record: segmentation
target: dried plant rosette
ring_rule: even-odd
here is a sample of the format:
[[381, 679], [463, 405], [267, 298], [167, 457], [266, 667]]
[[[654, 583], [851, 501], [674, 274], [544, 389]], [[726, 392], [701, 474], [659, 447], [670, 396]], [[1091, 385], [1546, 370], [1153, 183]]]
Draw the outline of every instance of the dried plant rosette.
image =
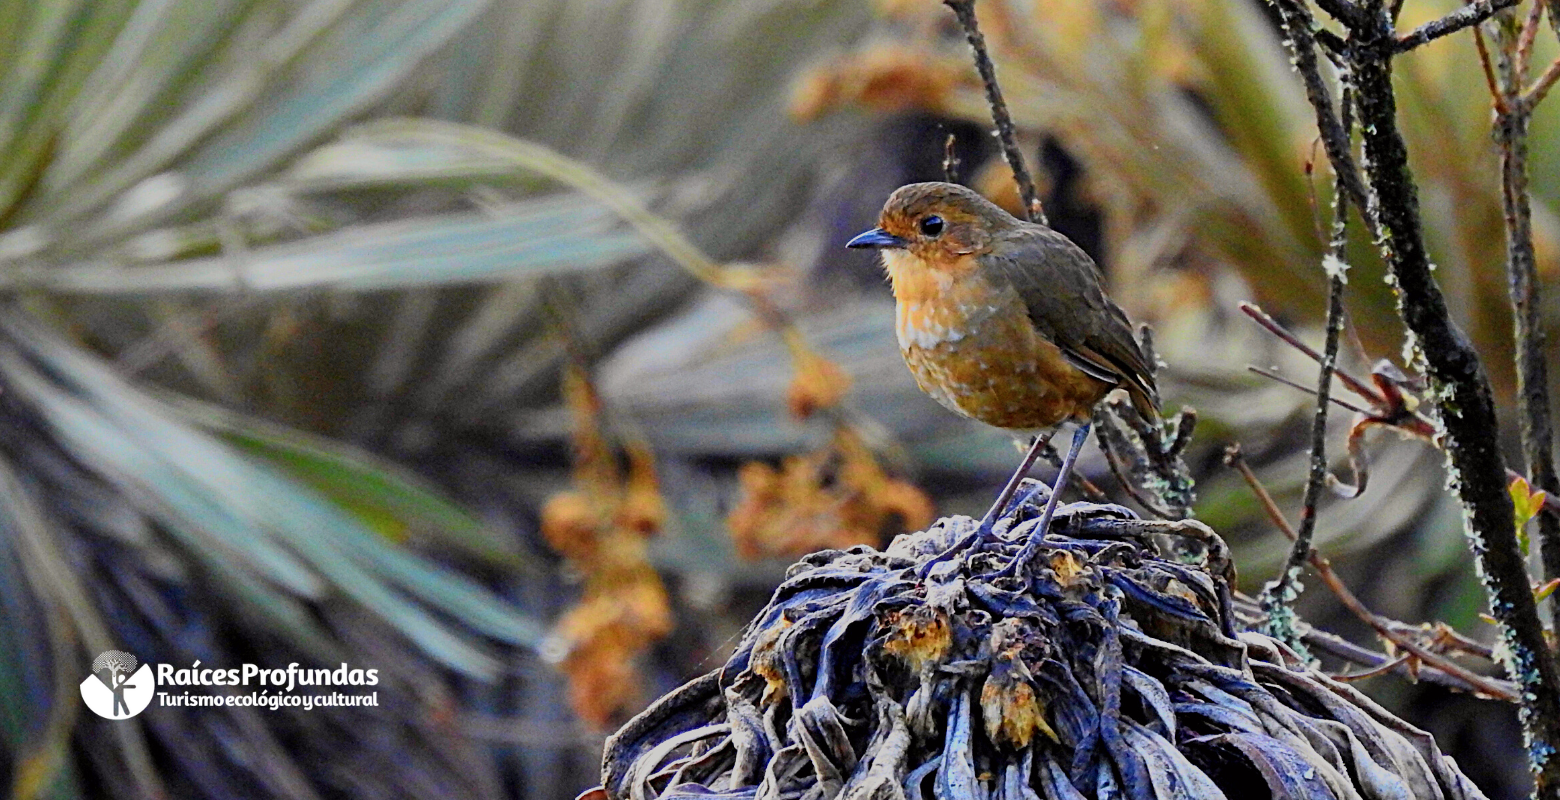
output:
[[795, 565], [724, 666], [673, 691], [623, 727], [606, 745], [601, 792], [612, 799], [913, 800], [1037, 800], [1215, 798], [1447, 799], [1483, 797], [1427, 734], [1399, 720], [1360, 693], [1319, 673], [1272, 638], [1235, 630], [1229, 602], [1231, 571], [1220, 539], [1197, 521], [1150, 522], [1119, 506], [1078, 503], [1062, 506], [1038, 556], [1018, 575], [997, 575], [1038, 524], [1038, 508], [1026, 504], [996, 525], [1003, 539], [941, 561], [934, 558], [975, 525], [964, 517], [945, 518], [924, 532], [901, 536], [883, 553], [866, 547], [814, 553]]

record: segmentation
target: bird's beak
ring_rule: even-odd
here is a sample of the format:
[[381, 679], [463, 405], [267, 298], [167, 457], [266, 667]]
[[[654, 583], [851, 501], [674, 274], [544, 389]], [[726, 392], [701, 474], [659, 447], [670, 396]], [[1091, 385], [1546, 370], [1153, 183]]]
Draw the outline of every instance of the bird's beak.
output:
[[856, 236], [845, 245], [849, 248], [906, 248], [910, 242], [902, 238], [889, 233], [881, 228], [874, 228]]

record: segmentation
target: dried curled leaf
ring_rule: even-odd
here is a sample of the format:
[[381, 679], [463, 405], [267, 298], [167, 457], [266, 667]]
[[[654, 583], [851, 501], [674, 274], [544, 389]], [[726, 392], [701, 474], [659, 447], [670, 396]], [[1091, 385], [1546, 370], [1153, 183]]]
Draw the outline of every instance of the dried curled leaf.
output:
[[[1429, 738], [1350, 688], [1314, 671], [1276, 641], [1255, 633], [1236, 634], [1227, 609], [1229, 573], [1217, 535], [1193, 522], [1143, 522], [1121, 507], [1076, 503], [1061, 507], [1040, 554], [1018, 575], [997, 574], [1035, 528], [1037, 510], [1027, 505], [997, 524], [1008, 538], [954, 561], [923, 567], [976, 523], [966, 518], [943, 519], [925, 532], [901, 536], [882, 552], [864, 547], [811, 554], [794, 566], [723, 667], [662, 698], [607, 741], [602, 785], [609, 798], [1000, 798], [1007, 800], [1046, 798], [1436, 798], [1462, 800], [1483, 797]], [[1202, 564], [1161, 557], [1153, 542], [1178, 533], [1203, 548]]]

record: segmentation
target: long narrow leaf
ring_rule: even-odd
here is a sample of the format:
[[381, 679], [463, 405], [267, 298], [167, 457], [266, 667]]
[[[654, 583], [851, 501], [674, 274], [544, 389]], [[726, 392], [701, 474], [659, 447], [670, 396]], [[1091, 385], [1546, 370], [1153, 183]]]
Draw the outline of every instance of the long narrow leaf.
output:
[[194, 423], [263, 458], [315, 488], [345, 508], [391, 521], [404, 528], [411, 528], [494, 565], [512, 569], [525, 568], [530, 564], [518, 557], [511, 543], [497, 536], [489, 526], [443, 497], [440, 493], [403, 468], [357, 448], [235, 413], [220, 407], [175, 397], [169, 401]]
[[[150, 513], [191, 534], [205, 534], [209, 542], [225, 541], [233, 548], [248, 546], [255, 559], [292, 552], [339, 591], [381, 616], [438, 661], [476, 677], [493, 677], [499, 665], [464, 634], [430, 612], [429, 605], [480, 633], [533, 647], [543, 638], [542, 626], [470, 581], [397, 548], [320, 495], [178, 421], [167, 408], [130, 388], [99, 364], [48, 335], [14, 312], [0, 323], [12, 346], [0, 350], [0, 370], [14, 390], [26, 395], [59, 436], [87, 463], [109, 465], [107, 477], [144, 501]], [[211, 536], [213, 527], [237, 526], [248, 536], [246, 541]]]
[[196, 291], [225, 293], [326, 288], [369, 290], [501, 280], [523, 275], [585, 270], [610, 265], [645, 252], [646, 245], [630, 233], [617, 229], [613, 216], [602, 207], [578, 197], [554, 196], [513, 205], [494, 214], [468, 213], [357, 227], [290, 243], [257, 248], [235, 258], [213, 257], [135, 266], [98, 262], [70, 264], [38, 272], [24, 279], [29, 285], [63, 293], [98, 294], [141, 294]]
[[239, 57], [244, 60], [216, 85], [205, 89], [131, 153], [81, 185], [72, 186], [48, 219], [52, 224], [78, 219], [114, 200], [115, 207], [58, 241], [69, 253], [92, 248], [165, 219], [197, 202], [210, 200], [282, 162], [388, 93], [433, 50], [449, 40], [484, 8], [488, 0], [406, 0], [389, 4], [320, 0], [305, 7], [260, 47]]

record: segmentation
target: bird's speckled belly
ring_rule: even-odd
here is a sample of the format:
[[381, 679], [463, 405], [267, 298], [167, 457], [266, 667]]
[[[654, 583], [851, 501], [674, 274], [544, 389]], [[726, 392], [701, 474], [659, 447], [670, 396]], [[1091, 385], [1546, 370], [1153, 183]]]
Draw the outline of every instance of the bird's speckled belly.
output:
[[1000, 304], [919, 303], [899, 302], [897, 328], [901, 351], [920, 388], [948, 409], [992, 426], [1017, 430], [1047, 428], [1073, 417], [1085, 417], [1111, 387], [1080, 372], [1063, 358], [1059, 349], [1036, 332], [1021, 305]]

